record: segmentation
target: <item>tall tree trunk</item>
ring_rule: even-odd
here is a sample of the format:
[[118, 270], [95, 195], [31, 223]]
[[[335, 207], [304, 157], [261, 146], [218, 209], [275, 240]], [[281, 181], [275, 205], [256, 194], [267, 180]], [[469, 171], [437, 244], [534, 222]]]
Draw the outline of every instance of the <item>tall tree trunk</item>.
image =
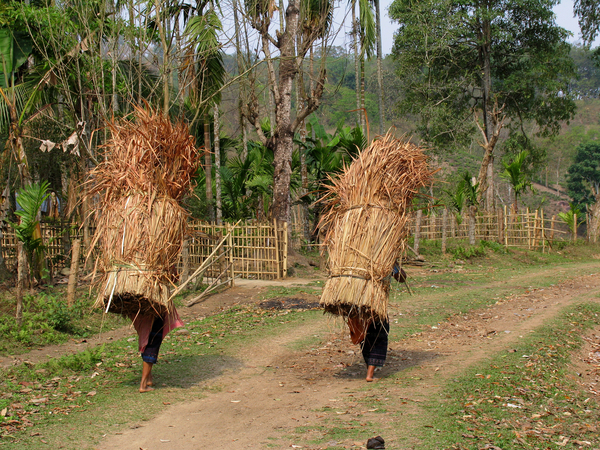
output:
[[368, 136], [368, 118], [366, 109], [365, 94], [365, 58], [361, 56], [360, 63], [360, 100], [361, 116], [362, 128], [365, 136]]
[[380, 0], [374, 0], [376, 13], [376, 29], [377, 51], [377, 70], [378, 92], [379, 125], [379, 134], [384, 134], [384, 119], [383, 96], [383, 87], [382, 64], [382, 42], [381, 25]]
[[155, 0], [156, 16], [156, 21], [163, 53], [163, 58], [161, 71], [161, 75], [163, 83], [163, 113], [168, 116], [170, 100], [170, 64], [169, 49], [167, 41], [167, 36], [164, 27], [160, 0]]
[[[112, 110], [113, 114], [118, 113], [119, 109], [118, 95], [117, 88], [117, 74], [118, 54], [118, 50], [119, 28], [115, 25], [116, 28], [110, 29], [111, 37], [110, 35], [111, 59], [111, 72], [112, 94]], [[116, 8], [112, 0], [109, 2], [110, 7], [110, 11], [113, 16], [116, 15]]]
[[290, 0], [286, 12], [286, 31], [280, 35], [280, 46], [281, 56], [279, 72], [279, 87], [276, 103], [276, 121], [277, 125], [271, 144], [274, 154], [273, 202], [272, 217], [290, 224], [291, 212], [290, 183], [291, 179], [291, 164], [293, 148], [293, 131], [291, 116], [291, 99], [293, 83], [298, 71], [295, 58], [295, 39], [297, 35], [300, 10], [298, 0]]
[[222, 222], [222, 215], [221, 192], [220, 162], [221, 158], [220, 151], [220, 124], [219, 109], [218, 105], [214, 105], [214, 143], [215, 165], [215, 186], [216, 208], [216, 222], [219, 226]]
[[27, 274], [27, 260], [23, 243], [19, 241], [17, 244], [17, 274], [16, 297], [16, 313], [15, 315], [18, 328], [21, 327], [22, 322], [23, 300], [24, 295], [25, 281]]
[[[491, 23], [487, 19], [482, 22], [482, 38], [485, 43], [481, 48], [481, 60], [483, 68], [482, 91], [483, 89], [482, 109], [485, 134], [487, 143], [491, 142], [494, 132], [492, 113], [491, 84]], [[482, 179], [480, 183], [480, 190], [485, 196], [485, 208], [489, 211], [494, 210], [494, 190], [493, 165], [494, 159], [493, 152], [495, 146], [488, 146], [480, 170], [480, 175]]]
[[244, 101], [247, 95], [246, 83], [247, 77], [244, 73], [245, 69], [241, 41], [241, 30], [238, 18], [238, 10], [239, 4], [238, 0], [233, 0], [233, 9], [235, 33], [236, 57], [236, 61], [238, 70], [238, 74], [240, 77], [239, 85], [238, 108], [240, 125], [242, 137], [242, 162], [247, 158], [247, 145], [248, 141], [247, 132], [247, 123], [244, 111], [245, 102]]
[[205, 170], [207, 211], [207, 220], [211, 222], [215, 220], [214, 214], [212, 184], [212, 159], [211, 150], [210, 127], [209, 116], [206, 114], [204, 122], [204, 134], [205, 158]]
[[352, 29], [354, 44], [355, 79], [356, 104], [357, 116], [357, 126], [360, 126], [364, 130], [364, 117], [362, 109], [361, 111], [360, 82], [361, 78], [360, 74], [359, 51], [359, 25], [356, 16], [356, 9], [357, 5], [356, 0], [352, 0]]

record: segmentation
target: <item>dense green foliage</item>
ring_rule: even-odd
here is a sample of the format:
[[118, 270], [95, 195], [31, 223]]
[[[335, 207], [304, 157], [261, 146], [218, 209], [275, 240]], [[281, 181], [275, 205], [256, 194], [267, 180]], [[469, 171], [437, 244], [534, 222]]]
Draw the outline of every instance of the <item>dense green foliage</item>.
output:
[[[390, 16], [400, 24], [395, 40], [394, 55], [398, 62], [398, 74], [405, 88], [405, 95], [400, 104], [403, 112], [420, 115], [419, 131], [422, 137], [443, 149], [470, 141], [474, 131], [473, 107], [491, 113], [494, 103], [510, 120], [505, 123], [512, 133], [528, 135], [523, 126], [529, 122], [535, 122], [539, 128], [537, 132], [543, 134], [557, 133], [562, 122], [572, 117], [576, 108], [568, 92], [568, 84], [576, 72], [569, 56], [570, 46], [566, 43], [567, 31], [555, 25], [552, 9], [554, 2], [542, 0], [527, 1], [509, 0], [486, 2], [471, 2], [459, 0], [431, 0], [420, 2], [408, 0], [395, 0], [390, 8]], [[490, 118], [484, 114], [482, 126], [490, 133]], [[527, 138], [521, 144], [531, 144]]]
[[569, 194], [573, 199], [574, 203], [582, 209], [596, 202], [600, 193], [600, 144], [595, 142], [578, 145], [574, 161], [568, 171], [567, 179], [567, 183]]

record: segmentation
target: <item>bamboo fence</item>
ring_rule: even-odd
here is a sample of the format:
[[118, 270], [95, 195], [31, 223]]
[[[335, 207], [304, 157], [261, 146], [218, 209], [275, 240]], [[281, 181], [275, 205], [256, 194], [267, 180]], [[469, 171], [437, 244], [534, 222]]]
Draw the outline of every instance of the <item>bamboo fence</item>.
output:
[[[220, 238], [228, 233], [228, 229], [233, 229], [231, 244], [235, 277], [262, 279], [276, 279], [285, 277], [287, 270], [288, 235], [283, 224], [277, 224], [277, 233], [274, 223], [243, 223], [236, 225], [217, 225], [199, 221], [189, 221], [191, 233], [184, 243], [182, 255], [178, 264], [179, 273], [184, 277], [186, 270], [190, 273], [200, 266], [218, 243]], [[573, 236], [564, 222], [554, 216], [548, 216], [542, 211], [523, 211], [513, 215], [503, 208], [492, 214], [482, 213], [475, 216], [474, 235], [477, 240], [483, 239], [500, 243], [508, 248], [538, 249], [544, 251], [550, 250], [555, 243], [573, 240]], [[421, 216], [420, 228], [416, 227], [416, 214], [409, 221], [408, 227], [414, 239], [418, 234], [422, 240], [442, 241], [445, 235], [447, 240], [467, 240], [469, 235], [469, 217], [465, 214], [460, 225], [452, 213], [446, 213], [446, 226], [443, 211]], [[83, 231], [77, 223], [52, 223], [42, 222], [41, 227], [47, 249], [46, 254], [55, 273], [68, 266], [72, 240], [83, 237]], [[16, 252], [17, 242], [13, 231], [10, 227], [1, 234], [0, 242], [3, 256], [9, 269], [16, 269]], [[211, 268], [205, 276], [209, 280], [219, 275], [226, 266], [224, 261]], [[82, 262], [88, 249], [83, 241], [80, 256]], [[299, 239], [293, 243], [294, 248], [300, 248], [302, 243]], [[293, 228], [299, 232], [301, 224], [292, 223]]]
[[[555, 242], [573, 240], [574, 236], [568, 229], [567, 225], [555, 216], [547, 217], [543, 210], [530, 211], [529, 209], [516, 213], [512, 212], [506, 207], [493, 213], [483, 212], [474, 216], [473, 221], [468, 213], [459, 218], [452, 214], [441, 211], [427, 215], [417, 214], [412, 218], [409, 225], [415, 240], [414, 250], [418, 250], [420, 240], [443, 241], [447, 239], [466, 240], [471, 237], [476, 241], [484, 240], [497, 242], [509, 248], [535, 249], [545, 251], [551, 249]], [[446, 216], [446, 222], [444, 225], [444, 216]]]

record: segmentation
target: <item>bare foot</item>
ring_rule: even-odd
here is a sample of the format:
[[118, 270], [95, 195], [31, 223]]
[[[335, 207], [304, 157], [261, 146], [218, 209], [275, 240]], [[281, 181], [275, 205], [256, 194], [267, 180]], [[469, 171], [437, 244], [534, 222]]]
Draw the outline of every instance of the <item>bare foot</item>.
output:
[[147, 386], [154, 386], [153, 381], [152, 375], [150, 375], [148, 380], [147, 382]]
[[154, 388], [153, 388], [148, 385], [144, 388], [141, 385], [139, 391], [141, 393], [149, 392], [154, 390]]
[[375, 380], [374, 375], [375, 370], [375, 366], [371, 365], [369, 365], [367, 369], [366, 381], [368, 382], [372, 382]]

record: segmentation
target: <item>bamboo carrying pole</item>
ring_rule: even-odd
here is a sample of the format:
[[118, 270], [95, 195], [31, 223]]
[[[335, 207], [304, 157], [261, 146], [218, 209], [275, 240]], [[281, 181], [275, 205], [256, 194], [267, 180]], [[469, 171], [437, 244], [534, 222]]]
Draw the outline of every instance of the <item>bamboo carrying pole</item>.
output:
[[[170, 301], [189, 284], [189, 282], [202, 274], [209, 267], [214, 256], [221, 248], [227, 241], [231, 235], [231, 231], [229, 231], [227, 235], [223, 238], [211, 253], [189, 278], [179, 286], [175, 290], [171, 295], [169, 299]], [[235, 225], [239, 224], [239, 220], [237, 224]]]

